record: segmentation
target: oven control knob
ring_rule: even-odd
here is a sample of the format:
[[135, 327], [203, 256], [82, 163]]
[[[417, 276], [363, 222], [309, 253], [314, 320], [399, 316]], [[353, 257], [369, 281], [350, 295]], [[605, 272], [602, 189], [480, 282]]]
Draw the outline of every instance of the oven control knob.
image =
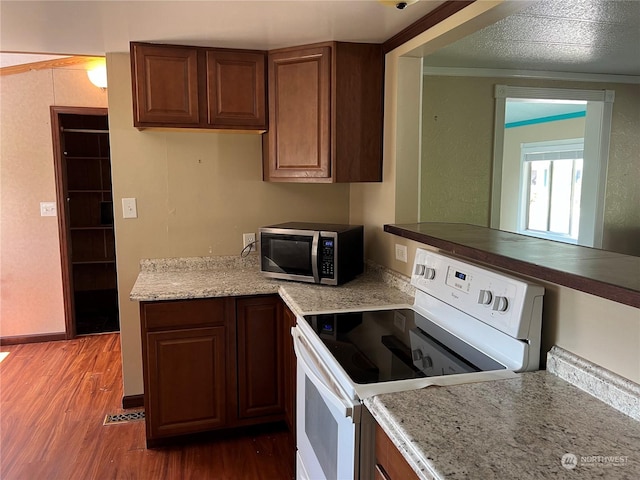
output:
[[506, 312], [509, 305], [507, 297], [497, 296], [496, 295], [492, 310], [500, 312]]
[[491, 304], [493, 299], [493, 295], [491, 291], [489, 290], [480, 290], [478, 301], [479, 304], [485, 305], [489, 305]]
[[435, 278], [436, 270], [433, 268], [426, 267], [423, 275], [425, 279], [429, 280], [433, 280]]
[[424, 274], [426, 267], [425, 265], [421, 264], [416, 264], [415, 267], [414, 274], [418, 276], [422, 276]]

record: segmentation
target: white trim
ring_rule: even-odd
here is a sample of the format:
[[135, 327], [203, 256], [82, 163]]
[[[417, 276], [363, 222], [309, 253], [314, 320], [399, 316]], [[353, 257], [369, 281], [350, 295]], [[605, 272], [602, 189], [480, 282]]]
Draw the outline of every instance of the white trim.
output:
[[495, 85], [494, 94], [496, 98], [517, 98], [534, 99], [557, 100], [596, 101], [613, 103], [615, 96], [613, 90], [592, 90], [570, 89], [555, 88], [535, 87], [525, 87], [501, 85]]
[[[534, 152], [584, 151], [584, 138], [555, 140], [526, 143], [521, 144], [519, 191], [517, 224], [517, 233], [534, 237], [574, 244], [578, 244], [578, 239], [564, 234], [548, 231], [538, 231], [527, 228], [528, 220], [531, 179], [531, 168], [527, 163], [531, 162], [526, 157]], [[594, 215], [588, 215], [584, 212], [593, 212], [593, 206], [586, 206], [584, 201], [585, 193], [589, 190], [582, 188], [581, 205], [585, 208], [580, 210], [579, 239], [583, 230], [588, 230], [587, 234], [583, 236], [587, 239], [593, 238], [593, 230], [589, 225]], [[553, 174], [551, 176], [549, 189], [553, 189]], [[584, 174], [584, 161], [583, 163], [583, 176]], [[587, 196], [593, 198], [589, 193]]]
[[467, 77], [490, 78], [521, 78], [589, 82], [610, 83], [633, 84], [640, 84], [640, 76], [607, 74], [565, 72], [525, 70], [496, 69], [484, 68], [452, 67], [427, 66], [423, 67], [423, 75], [428, 76], [446, 76]]
[[494, 91], [495, 101], [494, 150], [490, 215], [490, 227], [500, 229], [500, 210], [504, 145], [504, 119], [507, 98], [550, 99], [588, 101], [585, 134], [585, 155], [584, 174], [589, 164], [597, 167], [597, 171], [588, 174], [593, 180], [583, 180], [583, 188], [596, 190], [595, 206], [581, 206], [581, 211], [594, 211], [594, 216], [584, 223], [581, 215], [578, 244], [602, 249], [604, 218], [604, 204], [613, 104], [616, 93], [612, 90], [592, 90], [519, 87], [497, 84]]
[[501, 199], [502, 179], [504, 148], [504, 130], [506, 111], [506, 97], [496, 97], [495, 102], [494, 139], [493, 150], [494, 154], [492, 172], [490, 215], [490, 227], [494, 229], [500, 229], [500, 219]]

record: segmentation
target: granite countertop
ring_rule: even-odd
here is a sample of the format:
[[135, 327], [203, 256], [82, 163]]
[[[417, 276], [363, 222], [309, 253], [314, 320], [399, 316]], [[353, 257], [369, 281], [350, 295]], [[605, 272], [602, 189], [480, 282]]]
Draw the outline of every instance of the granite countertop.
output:
[[[399, 450], [419, 476], [426, 479], [521, 479], [560, 478], [640, 478], [640, 387], [555, 346], [547, 361], [548, 371], [522, 373], [516, 378], [384, 394], [366, 399], [365, 404]], [[374, 264], [367, 264], [367, 271], [352, 281], [337, 287], [266, 279], [260, 272], [256, 255], [247, 257], [207, 257], [147, 260], [141, 261], [139, 276], [130, 294], [131, 300], [150, 301], [269, 294], [278, 294], [297, 315], [324, 311], [412, 304], [414, 295], [409, 279]]]
[[342, 310], [356, 308], [373, 308], [378, 306], [405, 305], [413, 303], [413, 291], [406, 278], [375, 265], [368, 263], [366, 272], [355, 279], [338, 287], [276, 280], [264, 277], [259, 270], [258, 259], [255, 255], [244, 258], [236, 257], [205, 257], [141, 260], [140, 271], [129, 298], [136, 301], [151, 301], [270, 294], [279, 294], [296, 315], [331, 310]]
[[[623, 413], [549, 371], [521, 373], [517, 378], [445, 387], [429, 387], [425, 389], [382, 395], [365, 400], [366, 406], [419, 476], [428, 479], [497, 479], [586, 478], [633, 479], [640, 478], [640, 422]], [[638, 385], [627, 389], [627, 405], [638, 400]]]

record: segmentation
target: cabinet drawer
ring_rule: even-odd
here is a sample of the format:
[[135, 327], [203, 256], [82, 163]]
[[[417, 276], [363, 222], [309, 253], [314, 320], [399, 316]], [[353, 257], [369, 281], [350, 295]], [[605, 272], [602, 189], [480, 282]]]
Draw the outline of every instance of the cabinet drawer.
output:
[[176, 301], [141, 303], [141, 316], [144, 328], [150, 330], [219, 325], [223, 325], [225, 321], [225, 299], [203, 299], [199, 300], [192, 300]]

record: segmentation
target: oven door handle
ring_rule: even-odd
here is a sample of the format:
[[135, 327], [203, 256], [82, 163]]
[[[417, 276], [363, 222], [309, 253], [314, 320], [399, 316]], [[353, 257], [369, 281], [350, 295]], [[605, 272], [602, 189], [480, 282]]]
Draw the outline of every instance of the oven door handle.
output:
[[[354, 406], [336, 383], [330, 379], [324, 368], [318, 361], [314, 361], [314, 357], [306, 343], [294, 327], [292, 330], [294, 349], [299, 367], [301, 367], [306, 375], [325, 398], [343, 413], [344, 417], [349, 417], [354, 418]], [[310, 363], [313, 363], [320, 375], [317, 375]]]

